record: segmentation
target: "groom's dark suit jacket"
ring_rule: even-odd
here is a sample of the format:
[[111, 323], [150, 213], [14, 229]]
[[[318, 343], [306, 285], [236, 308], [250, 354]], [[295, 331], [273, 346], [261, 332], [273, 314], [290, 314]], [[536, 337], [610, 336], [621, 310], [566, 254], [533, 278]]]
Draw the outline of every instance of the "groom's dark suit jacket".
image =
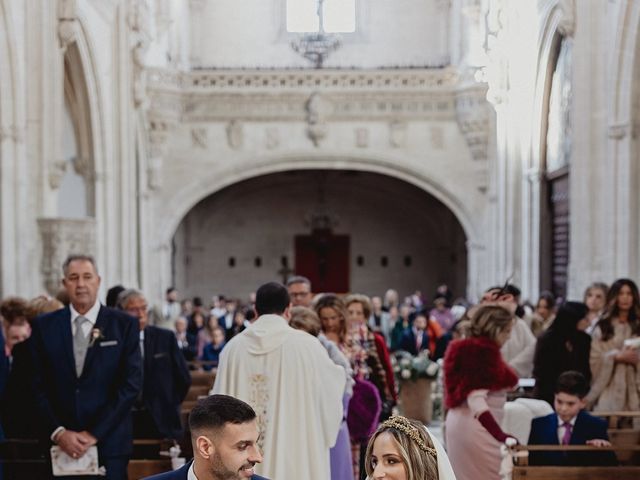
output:
[[[189, 462], [177, 470], [160, 474], [145, 478], [144, 480], [187, 480], [188, 476], [188, 471], [190, 467], [192, 462]], [[264, 477], [254, 475], [250, 477], [250, 480], [269, 480]]]
[[68, 307], [36, 318], [33, 324], [31, 343], [34, 366], [33, 390], [43, 432], [48, 437], [59, 426], [76, 431], [87, 430], [98, 439], [98, 450], [101, 457], [128, 455], [132, 449], [131, 409], [141, 387], [141, 364], [138, 320], [120, 311], [101, 306], [94, 328], [100, 330], [100, 336], [87, 351], [83, 370], [79, 378], [76, 374], [71, 323], [71, 313]]

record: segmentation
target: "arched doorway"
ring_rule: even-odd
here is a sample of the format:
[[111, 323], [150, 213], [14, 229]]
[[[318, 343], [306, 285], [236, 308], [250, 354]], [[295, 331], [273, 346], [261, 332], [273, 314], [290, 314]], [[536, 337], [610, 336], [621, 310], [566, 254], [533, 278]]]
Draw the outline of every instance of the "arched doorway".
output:
[[314, 282], [314, 291], [356, 291], [380, 295], [388, 288], [396, 288], [403, 296], [420, 289], [428, 299], [439, 283], [448, 283], [456, 295], [466, 295], [467, 275], [466, 235], [457, 218], [443, 203], [416, 186], [382, 174], [343, 170], [297, 170], [259, 176], [236, 183], [205, 198], [191, 209], [177, 228], [173, 243], [173, 281], [185, 296], [199, 295], [206, 298], [217, 293], [243, 298], [263, 282], [277, 279], [281, 281], [294, 272], [310, 276]]
[[540, 251], [540, 289], [550, 291], [555, 295], [563, 298], [567, 297], [568, 273], [570, 254], [570, 168], [569, 161], [571, 154], [571, 124], [570, 120], [572, 89], [571, 79], [572, 39], [556, 33], [549, 61], [549, 75], [546, 87], [543, 126], [544, 124], [541, 168]]

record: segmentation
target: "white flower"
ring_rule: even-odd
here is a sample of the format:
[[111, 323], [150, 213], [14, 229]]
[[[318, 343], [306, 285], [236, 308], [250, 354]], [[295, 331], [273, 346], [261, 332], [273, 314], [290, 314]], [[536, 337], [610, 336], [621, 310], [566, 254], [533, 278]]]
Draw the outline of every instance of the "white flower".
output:
[[405, 357], [400, 360], [400, 365], [404, 367], [406, 367], [410, 366], [411, 362], [411, 360]]
[[435, 376], [437, 374], [439, 367], [437, 363], [433, 362], [429, 364], [429, 365], [426, 369], [426, 371], [427, 375], [431, 376]]
[[405, 379], [409, 379], [411, 377], [411, 373], [410, 370], [404, 369], [401, 372], [401, 378]]

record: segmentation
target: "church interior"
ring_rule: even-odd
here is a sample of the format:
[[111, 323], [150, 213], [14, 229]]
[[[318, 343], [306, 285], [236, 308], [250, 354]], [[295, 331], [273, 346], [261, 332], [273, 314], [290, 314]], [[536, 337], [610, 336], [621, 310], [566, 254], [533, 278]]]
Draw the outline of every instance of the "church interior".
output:
[[[234, 330], [236, 307], [254, 304], [259, 285], [305, 278], [313, 295], [332, 292], [346, 302], [350, 293], [370, 296], [369, 325], [386, 343], [398, 385], [402, 382], [402, 329], [394, 346], [393, 325], [414, 329], [422, 308], [426, 310], [428, 338], [461, 335], [437, 306], [439, 297], [460, 321], [497, 286], [495, 300], [516, 284], [518, 307], [540, 320], [527, 324], [538, 340], [568, 301], [585, 302], [595, 284], [618, 285], [618, 279], [640, 280], [640, 0], [0, 0], [0, 298], [59, 297], [69, 254], [90, 255], [99, 278], [98, 295], [103, 300], [115, 284], [144, 292], [151, 323], [184, 318], [189, 335], [196, 315], [202, 330], [215, 315], [225, 335]], [[629, 448], [612, 478], [638, 478], [640, 389], [630, 401], [605, 409], [612, 444]], [[429, 414], [415, 413], [446, 446], [446, 347], [434, 342], [429, 354], [439, 371], [422, 397]], [[215, 374], [193, 342], [190, 388], [182, 404], [183, 418], [212, 388]], [[157, 461], [157, 443], [137, 443], [129, 467], [129, 479], [160, 472]], [[521, 467], [516, 463], [498, 478], [554, 478], [549, 470]], [[523, 373], [502, 354], [516, 371], [521, 395], [536, 391], [526, 380], [536, 376], [533, 364]], [[349, 479], [378, 478], [362, 462]], [[405, 403], [410, 388], [391, 391], [389, 401]], [[594, 337], [591, 352], [592, 393], [603, 367], [593, 367]], [[589, 328], [598, 328], [612, 303], [608, 300]], [[633, 303], [628, 338], [640, 336], [636, 323]], [[20, 454], [0, 442], [0, 452], [5, 459]], [[239, 321], [248, 327], [255, 313], [248, 307]], [[458, 479], [472, 478], [457, 470], [455, 452], [448, 453]], [[10, 339], [10, 319], [3, 309], [4, 338]], [[599, 478], [576, 471], [561, 478]], [[353, 451], [365, 462], [366, 441]], [[637, 287], [620, 285], [637, 301]], [[433, 320], [444, 330], [437, 334], [428, 330]], [[619, 361], [640, 369], [637, 356], [629, 360]], [[612, 427], [627, 412], [632, 420]]]

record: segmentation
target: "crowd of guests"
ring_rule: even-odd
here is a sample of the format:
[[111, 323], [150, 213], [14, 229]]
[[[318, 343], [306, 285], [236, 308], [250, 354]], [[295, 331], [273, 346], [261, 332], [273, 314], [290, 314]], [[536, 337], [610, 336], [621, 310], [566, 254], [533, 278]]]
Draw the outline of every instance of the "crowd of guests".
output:
[[[97, 298], [100, 280], [92, 257], [70, 256], [63, 267], [65, 289], [58, 298], [6, 298], [0, 305], [4, 351], [0, 385], [3, 433], [10, 438], [46, 437], [73, 458], [80, 458], [95, 445], [110, 478], [124, 478], [132, 437], [181, 439], [180, 406], [191, 384], [189, 369], [217, 370], [210, 404], [198, 404], [211, 414], [225, 404], [240, 414], [239, 420], [220, 414], [211, 429], [224, 429], [227, 423], [252, 426], [247, 432], [257, 448], [239, 469], [253, 474], [254, 468], [273, 478], [299, 478], [345, 480], [394, 477], [394, 468], [425, 473], [396, 478], [500, 478], [501, 445], [513, 446], [519, 441], [501, 426], [507, 394], [523, 378], [535, 378], [534, 396], [551, 404], [556, 413], [533, 421], [529, 443], [608, 445], [605, 425], [584, 410], [628, 411], [640, 409], [639, 355], [640, 301], [637, 285], [628, 279], [589, 285], [582, 302], [558, 300], [545, 291], [534, 306], [522, 302], [519, 288], [509, 283], [487, 289], [477, 306], [456, 298], [444, 284], [430, 298], [417, 291], [403, 299], [391, 289], [381, 297], [356, 294], [314, 293], [309, 279], [294, 275], [285, 284], [265, 284], [244, 302], [219, 295], [207, 307], [199, 297], [180, 301], [176, 288], [168, 288], [162, 305], [151, 306], [142, 292], [122, 286], [109, 288], [105, 309]], [[424, 426], [394, 414], [398, 395], [391, 354], [397, 350], [442, 361], [444, 369], [447, 454]], [[615, 455], [604, 455], [532, 456], [532, 462], [543, 464], [615, 464]], [[209, 421], [197, 416], [190, 420], [195, 460], [185, 468], [194, 470], [206, 455], [207, 434], [197, 435]], [[288, 455], [281, 455], [283, 431], [292, 442]], [[234, 404], [236, 396], [252, 405]]]

